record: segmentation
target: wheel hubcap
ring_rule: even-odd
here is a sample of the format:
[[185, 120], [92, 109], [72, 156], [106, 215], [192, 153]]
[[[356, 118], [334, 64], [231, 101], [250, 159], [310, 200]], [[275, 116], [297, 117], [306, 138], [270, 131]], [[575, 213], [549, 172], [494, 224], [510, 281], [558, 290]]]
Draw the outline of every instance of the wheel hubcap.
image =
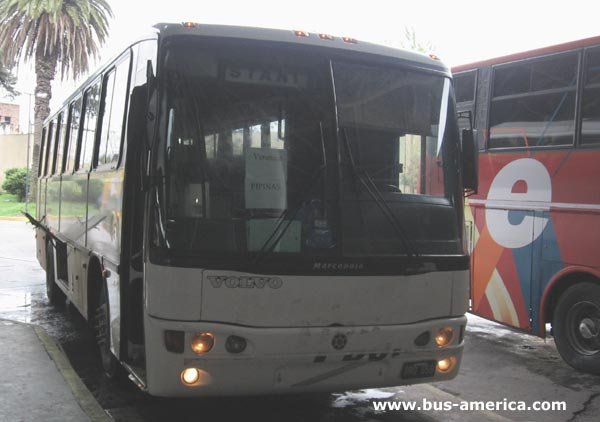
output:
[[590, 339], [598, 337], [600, 329], [599, 326], [600, 321], [596, 319], [588, 318], [583, 318], [580, 323], [579, 328], [580, 333], [582, 337], [586, 339]]
[[575, 304], [567, 311], [567, 318], [568, 336], [572, 347], [579, 353], [583, 355], [593, 355], [600, 352], [600, 309], [595, 303], [584, 301]]

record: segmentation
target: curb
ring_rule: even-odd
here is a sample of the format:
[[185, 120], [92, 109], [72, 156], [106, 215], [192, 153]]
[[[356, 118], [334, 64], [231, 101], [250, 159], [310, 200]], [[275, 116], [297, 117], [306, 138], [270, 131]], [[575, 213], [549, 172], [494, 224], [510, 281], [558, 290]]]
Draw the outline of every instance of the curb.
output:
[[91, 422], [108, 422], [113, 421], [96, 400], [81, 380], [71, 365], [68, 359], [59, 344], [48, 335], [43, 328], [32, 324], [32, 327], [51, 358], [55, 363], [58, 369], [68, 385], [80, 406], [90, 419]]
[[25, 222], [27, 221], [26, 217], [16, 216], [0, 216], [0, 221], [21, 221]]
[[91, 422], [113, 422], [113, 419], [107, 414], [81, 380], [71, 365], [66, 355], [58, 343], [48, 335], [42, 327], [36, 325], [8, 319], [0, 318], [0, 321], [5, 321], [10, 323], [30, 326], [34, 331], [49, 356], [56, 366], [72, 393], [80, 407], [89, 418]]

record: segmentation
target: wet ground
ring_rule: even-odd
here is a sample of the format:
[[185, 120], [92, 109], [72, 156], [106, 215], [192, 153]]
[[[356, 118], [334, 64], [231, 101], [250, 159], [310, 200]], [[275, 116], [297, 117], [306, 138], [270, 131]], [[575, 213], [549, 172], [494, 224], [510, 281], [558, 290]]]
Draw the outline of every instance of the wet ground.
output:
[[[212, 399], [161, 399], [147, 396], [126, 380], [114, 381], [106, 379], [102, 373], [91, 334], [86, 321], [69, 305], [57, 309], [48, 305], [45, 294], [44, 274], [35, 258], [33, 230], [22, 222], [0, 221], [0, 319], [15, 320], [40, 325], [59, 342], [80, 377], [101, 405], [118, 421], [211, 420], [262, 421], [390, 421], [501, 420], [505, 418], [514, 420], [557, 421], [595, 421], [600, 410], [600, 377], [577, 373], [561, 361], [551, 340], [544, 340], [521, 334], [475, 317], [470, 316], [463, 363], [460, 374], [455, 380], [432, 386], [415, 386], [367, 390], [330, 395], [309, 396]], [[478, 413], [453, 411], [449, 412], [423, 411], [375, 411], [371, 401], [375, 399], [408, 400], [422, 400], [423, 397], [432, 400], [461, 400], [482, 401], [523, 400], [531, 403], [538, 400], [566, 401], [567, 409], [561, 412], [520, 412], [502, 411]]]

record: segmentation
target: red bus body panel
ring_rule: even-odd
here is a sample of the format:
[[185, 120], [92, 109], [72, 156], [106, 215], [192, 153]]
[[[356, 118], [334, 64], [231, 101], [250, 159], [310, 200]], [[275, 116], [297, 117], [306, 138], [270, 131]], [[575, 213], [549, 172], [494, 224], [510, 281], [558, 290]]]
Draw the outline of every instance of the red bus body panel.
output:
[[468, 212], [473, 220], [474, 246], [472, 256], [472, 310], [477, 315], [540, 335], [544, 334], [542, 299], [549, 291], [548, 286], [568, 273], [574, 271], [600, 274], [600, 150], [571, 148], [558, 150], [538, 150], [507, 152], [481, 152], [479, 160], [480, 172], [479, 192], [468, 200]]

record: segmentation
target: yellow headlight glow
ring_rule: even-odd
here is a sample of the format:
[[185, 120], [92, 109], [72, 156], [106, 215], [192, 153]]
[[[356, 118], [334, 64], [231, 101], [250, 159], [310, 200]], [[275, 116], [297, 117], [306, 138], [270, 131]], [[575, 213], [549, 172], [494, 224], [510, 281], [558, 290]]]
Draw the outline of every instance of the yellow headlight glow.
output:
[[199, 378], [200, 378], [200, 374], [197, 368], [187, 368], [182, 371], [181, 375], [181, 379], [185, 385], [192, 385], [198, 382]]
[[454, 335], [454, 331], [452, 327], [444, 327], [438, 331], [435, 337], [435, 342], [438, 347], [442, 347], [446, 346], [451, 343]]
[[188, 387], [198, 387], [207, 385], [212, 383], [212, 376], [207, 371], [197, 368], [192, 367], [190, 368], [186, 368], [182, 371], [180, 375], [180, 379], [183, 384]]
[[192, 350], [197, 354], [201, 354], [206, 353], [211, 350], [214, 345], [214, 334], [206, 332], [204, 333], [197, 333], [192, 340], [191, 345]]
[[456, 364], [456, 359], [453, 355], [452, 357], [447, 357], [438, 361], [437, 366], [437, 368], [438, 372], [443, 373], [447, 373], [451, 371], [454, 367]]

